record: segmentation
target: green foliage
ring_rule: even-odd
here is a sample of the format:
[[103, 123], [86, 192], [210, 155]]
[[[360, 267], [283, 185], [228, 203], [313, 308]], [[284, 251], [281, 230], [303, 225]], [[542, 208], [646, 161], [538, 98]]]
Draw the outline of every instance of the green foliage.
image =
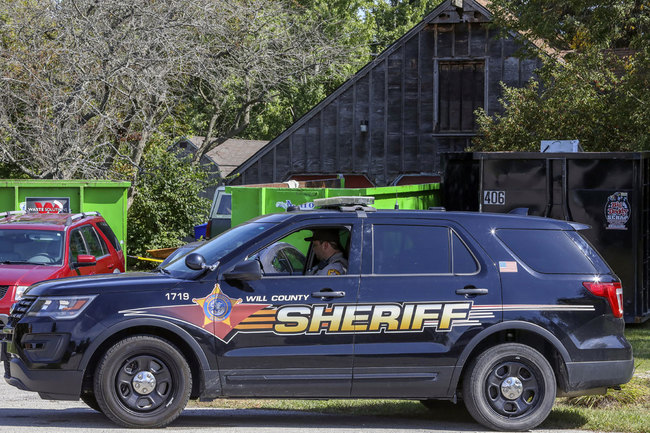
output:
[[18, 169], [10, 164], [6, 164], [0, 163], [0, 179], [12, 179], [29, 178]]
[[210, 184], [206, 171], [191, 164], [189, 158], [181, 158], [174, 152], [169, 152], [164, 146], [159, 145], [150, 147], [146, 153], [133, 202], [128, 212], [129, 230], [128, 234], [129, 254], [146, 255], [146, 250], [180, 246], [183, 238], [193, 234], [193, 226], [205, 222], [210, 204], [208, 199], [200, 198], [199, 194]]
[[372, 1], [366, 12], [373, 29], [373, 53], [379, 53], [403, 35], [420, 21], [430, 12], [442, 2], [442, 0], [378, 0]]
[[648, 10], [650, 3], [646, 0], [531, 0], [523, 2], [518, 0], [492, 0], [489, 6], [495, 17], [495, 25], [518, 31], [524, 31], [549, 43], [551, 47], [562, 50], [571, 49], [583, 49], [592, 47], [607, 48], [618, 46], [626, 47], [638, 43], [647, 38], [648, 24]]
[[[603, 2], [573, 0], [566, 2], [547, 1], [518, 2], [510, 0], [498, 0], [494, 3], [495, 23], [526, 34], [531, 39], [544, 39], [552, 49], [539, 54], [545, 61], [535, 81], [520, 89], [503, 86], [501, 100], [504, 112], [491, 117], [482, 110], [478, 111], [479, 137], [473, 141], [472, 150], [493, 151], [539, 151], [540, 140], [579, 139], [585, 151], [637, 151], [650, 149], [650, 54], [650, 41], [647, 36], [650, 29], [650, 2], [616, 1]], [[615, 51], [616, 47], [630, 47], [624, 51]]]

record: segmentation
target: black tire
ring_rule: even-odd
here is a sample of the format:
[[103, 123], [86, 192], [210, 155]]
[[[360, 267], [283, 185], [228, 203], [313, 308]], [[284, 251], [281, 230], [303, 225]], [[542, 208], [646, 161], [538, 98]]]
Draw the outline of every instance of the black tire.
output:
[[477, 422], [493, 430], [520, 431], [532, 429], [544, 421], [552, 409], [556, 394], [556, 381], [554, 373], [547, 359], [532, 347], [516, 343], [507, 343], [490, 348], [481, 354], [471, 362], [463, 378], [463, 398], [468, 411]]
[[158, 428], [166, 426], [178, 417], [188, 402], [192, 385], [191, 373], [187, 362], [176, 347], [163, 339], [152, 336], [140, 335], [127, 338], [118, 342], [105, 353], [98, 366], [94, 380], [94, 394], [101, 410], [112, 421], [122, 426], [133, 428]]
[[92, 409], [99, 412], [103, 412], [102, 411], [97, 401], [97, 400], [92, 392], [83, 392], [80, 397], [83, 402]]

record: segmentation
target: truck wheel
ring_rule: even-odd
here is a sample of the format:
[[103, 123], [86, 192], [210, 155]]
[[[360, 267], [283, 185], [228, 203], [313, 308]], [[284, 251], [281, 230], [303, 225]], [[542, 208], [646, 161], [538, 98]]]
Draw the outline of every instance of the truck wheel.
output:
[[545, 420], [552, 408], [556, 394], [556, 384], [554, 372], [545, 357], [531, 347], [515, 343], [508, 343], [493, 347], [485, 351], [471, 362], [463, 379], [463, 397], [468, 411], [477, 422], [494, 430], [519, 431], [532, 429]]
[[103, 413], [110, 419], [121, 426], [140, 428], [159, 428], [167, 425], [178, 417], [188, 402], [192, 384], [191, 373], [187, 362], [176, 347], [163, 339], [152, 336], [138, 335], [121, 340], [108, 350], [100, 361], [94, 380], [94, 394]]

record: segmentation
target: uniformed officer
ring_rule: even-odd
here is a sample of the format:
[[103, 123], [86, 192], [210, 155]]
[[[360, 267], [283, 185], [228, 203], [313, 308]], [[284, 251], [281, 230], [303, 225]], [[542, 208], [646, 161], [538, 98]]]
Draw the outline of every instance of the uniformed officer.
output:
[[343, 275], [347, 273], [348, 263], [343, 254], [339, 236], [338, 230], [334, 229], [318, 229], [313, 231], [313, 236], [305, 238], [306, 241], [311, 241], [314, 253], [320, 261], [317, 265], [311, 268], [307, 273], [311, 275]]

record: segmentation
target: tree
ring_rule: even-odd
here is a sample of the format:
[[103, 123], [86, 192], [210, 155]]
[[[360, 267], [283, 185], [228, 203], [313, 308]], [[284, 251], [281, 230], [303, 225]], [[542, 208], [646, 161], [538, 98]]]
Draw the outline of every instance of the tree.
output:
[[424, 18], [425, 15], [439, 5], [444, 0], [378, 0], [370, 2], [365, 12], [366, 15], [373, 28], [373, 37], [372, 46], [374, 54], [378, 54], [403, 35], [415, 25]]
[[252, 114], [292, 86], [304, 76], [319, 75], [342, 62], [347, 56], [347, 51], [333, 41], [332, 35], [327, 34], [324, 30], [328, 23], [315, 14], [301, 14], [294, 8], [288, 7], [284, 1], [272, 0], [245, 0], [214, 5], [207, 18], [219, 13], [220, 20], [207, 19], [199, 23], [200, 35], [203, 43], [198, 46], [199, 52], [190, 74], [201, 104], [198, 131], [203, 138], [194, 157], [195, 164], [208, 152], [224, 142], [229, 138], [242, 135], [250, 124]]
[[503, 87], [502, 103], [504, 112], [493, 117], [487, 116], [483, 110], [478, 113], [479, 137], [474, 140], [472, 150], [538, 150], [542, 139], [579, 139], [583, 148], [590, 151], [626, 151], [650, 149], [650, 95], [647, 90], [650, 86], [650, 11], [640, 1], [545, 1], [517, 2], [509, 0], [494, 0], [495, 22], [530, 39], [545, 41], [544, 50], [533, 53], [545, 59], [537, 78], [522, 89]]
[[[137, 186], [139, 168], [147, 144], [155, 134], [165, 132], [172, 141], [175, 131], [162, 131], [169, 116], [190, 112], [194, 131], [204, 131], [207, 138], [200, 152], [204, 153], [223, 139], [241, 133], [249, 123], [250, 111], [301, 71], [325, 69], [339, 58], [341, 52], [331, 38], [325, 37], [317, 18], [306, 19], [291, 10], [283, 0], [165, 0], [157, 2], [133, 2], [122, 0], [63, 0], [55, 2], [25, 2], [11, 0], [0, 7], [0, 163], [9, 164], [33, 178], [88, 178], [109, 177], [128, 178]], [[203, 104], [194, 103], [199, 97]]]
[[0, 138], [4, 143], [0, 152], [0, 160], [10, 163], [33, 178], [94, 178], [110, 176], [115, 158], [127, 159], [134, 167], [140, 163], [146, 143], [173, 107], [188, 54], [186, 41], [191, 33], [191, 21], [186, 13], [186, 1], [147, 2], [144, 6], [118, 0], [99, 2], [91, 0], [63, 0], [59, 2], [28, 2], [10, 1], [3, 13], [0, 73]]
[[152, 145], [147, 151], [141, 169], [139, 186], [128, 214], [129, 223], [128, 242], [130, 246], [130, 254], [145, 255], [148, 249], [175, 247], [180, 244], [182, 239], [192, 235], [193, 226], [204, 222], [210, 205], [210, 200], [200, 197], [200, 193], [210, 185], [210, 181], [205, 170], [191, 164], [191, 158], [187, 157], [183, 158], [168, 151], [166, 146], [160, 143]]

